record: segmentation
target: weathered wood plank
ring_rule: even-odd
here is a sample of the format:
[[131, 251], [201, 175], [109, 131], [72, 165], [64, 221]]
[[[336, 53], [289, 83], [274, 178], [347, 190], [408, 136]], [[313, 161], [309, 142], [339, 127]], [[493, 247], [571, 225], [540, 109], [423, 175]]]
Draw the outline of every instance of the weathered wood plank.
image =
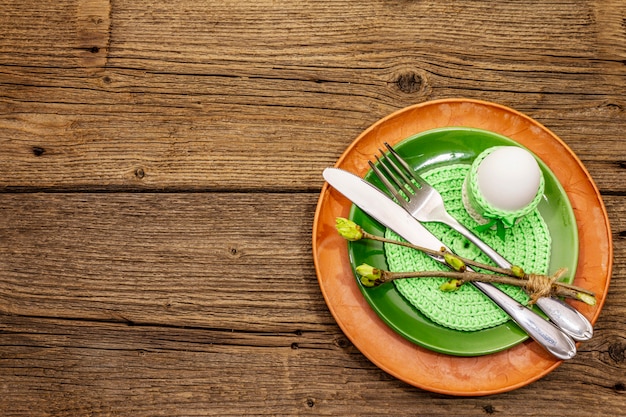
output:
[[[491, 6], [477, 1], [458, 7], [437, 3], [372, 2], [364, 13], [359, 3], [313, 2], [305, 7], [299, 3], [234, 4], [183, 2], [170, 5], [146, 1], [112, 5], [107, 17], [108, 1], [54, 3], [36, 15], [26, 2], [10, 2], [2, 22], [6, 35], [0, 41], [0, 148], [0, 187], [4, 189], [281, 189], [318, 190], [321, 169], [334, 163], [345, 147], [367, 126], [399, 108], [429, 99], [464, 95], [503, 103], [531, 115], [560, 135], [588, 166], [602, 191], [625, 193], [624, 183], [612, 180], [625, 172], [623, 136], [626, 59], [620, 13], [624, 5], [589, 4], [567, 7], [553, 3], [529, 6], [520, 4]], [[478, 30], [488, 25], [490, 33]], [[110, 27], [106, 38], [102, 27]]]
[[[92, 194], [73, 193], [67, 194], [2, 194], [0, 308], [3, 395], [0, 406], [5, 415], [73, 415], [87, 411], [102, 415], [186, 415], [200, 412], [207, 415], [365, 415], [393, 407], [395, 415], [414, 415], [417, 401], [427, 398], [431, 415], [449, 415], [451, 407], [464, 415], [524, 415], [530, 399], [548, 415], [585, 416], [593, 409], [600, 416], [614, 415], [623, 408], [625, 358], [624, 322], [626, 290], [623, 280], [615, 279], [592, 340], [581, 345], [578, 356], [538, 382], [507, 394], [475, 399], [453, 399], [409, 387], [376, 368], [347, 341], [327, 311], [317, 285], [310, 256], [310, 223], [317, 196], [313, 194]], [[606, 197], [615, 235], [615, 268], [618, 278], [626, 265], [625, 214], [624, 197]], [[566, 393], [562, 403], [554, 403], [554, 392]], [[229, 223], [223, 222], [223, 210], [229, 210]], [[579, 407], [569, 407], [575, 397]]]
[[0, 310], [13, 314], [127, 321], [131, 323], [152, 323], [255, 330], [280, 330], [286, 325], [304, 328], [316, 328], [319, 322], [329, 322], [312, 265], [310, 240], [312, 215], [316, 201], [314, 195], [300, 194], [4, 194], [0, 195], [0, 233], [1, 239]]
[[[256, 333], [219, 331], [207, 329], [185, 329], [116, 325], [89, 322], [34, 319], [0, 316], [2, 379], [3, 394], [0, 405], [3, 415], [123, 415], [156, 415], [179, 416], [194, 414], [232, 416], [246, 414], [273, 415], [292, 412], [315, 415], [315, 409], [331, 398], [319, 398], [330, 378], [340, 377], [346, 385], [359, 384], [357, 375], [376, 370], [373, 366], [358, 354], [335, 329], [300, 333]], [[309, 369], [317, 363], [326, 363], [317, 369], [317, 378], [311, 384]]]
[[[455, 398], [430, 393], [408, 386], [379, 370], [358, 352], [332, 324], [315, 331], [269, 333], [145, 326], [21, 317], [0, 315], [0, 344], [2, 369], [0, 411], [7, 416], [134, 415], [138, 416], [159, 415], [175, 416], [198, 415], [335, 415], [358, 416], [379, 414], [381, 410], [394, 410], [394, 415], [403, 416], [415, 415], [416, 407], [423, 410], [427, 401], [428, 415], [482, 416], [495, 413], [506, 416], [530, 415], [539, 408], [545, 416], [586, 416], [593, 411], [594, 415], [612, 417], [623, 411], [623, 344], [608, 345], [601, 331], [592, 342], [585, 343], [578, 356], [539, 381], [513, 392], [482, 398]], [[558, 391], [559, 401], [553, 399]]]

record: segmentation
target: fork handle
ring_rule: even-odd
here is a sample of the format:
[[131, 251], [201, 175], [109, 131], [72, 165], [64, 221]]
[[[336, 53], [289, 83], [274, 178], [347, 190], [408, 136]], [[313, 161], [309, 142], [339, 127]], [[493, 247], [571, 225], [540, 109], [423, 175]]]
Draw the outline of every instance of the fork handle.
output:
[[455, 219], [455, 218], [447, 214], [445, 221], [442, 221], [465, 237], [476, 246], [501, 268], [509, 269], [512, 265], [512, 264], [477, 236]]
[[[555, 297], [540, 297], [536, 303], [539, 307], [550, 319], [556, 325], [575, 340], [580, 341], [589, 340], [593, 334], [593, 327], [587, 318], [574, 308], [568, 304]], [[452, 228], [464, 236], [498, 265], [499, 267], [508, 269], [512, 266], [510, 262], [503, 257], [487, 244], [451, 216], [447, 215], [444, 222]]]

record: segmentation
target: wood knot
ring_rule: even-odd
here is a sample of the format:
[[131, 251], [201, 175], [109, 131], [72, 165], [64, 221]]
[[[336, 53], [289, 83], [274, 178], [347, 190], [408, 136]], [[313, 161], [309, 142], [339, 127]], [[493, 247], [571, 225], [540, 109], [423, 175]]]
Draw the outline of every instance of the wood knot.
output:
[[143, 179], [145, 176], [145, 172], [143, 168], [137, 168], [135, 171], [135, 177], [139, 179]]
[[79, 61], [81, 66], [91, 72], [97, 72], [102, 70], [106, 66], [108, 50], [110, 43], [111, 6], [110, 1], [79, 1], [77, 7], [75, 20], [76, 22], [76, 37], [80, 50]]
[[351, 342], [347, 339], [342, 337], [340, 338], [338, 338], [335, 342], [336, 345], [342, 349], [346, 349], [350, 347], [351, 346]]
[[608, 109], [612, 111], [619, 112], [623, 111], [623, 107], [619, 104], [615, 103], [608, 103], [604, 106]]
[[315, 401], [313, 399], [309, 398], [306, 400], [306, 404], [309, 408], [313, 408], [315, 404]]
[[495, 412], [495, 408], [491, 405], [487, 405], [483, 406], [483, 411], [487, 414], [493, 414]]
[[45, 149], [41, 147], [37, 146], [33, 146], [32, 149], [33, 154], [38, 157], [43, 155], [45, 153]]
[[423, 82], [422, 77], [417, 73], [413, 71], [409, 71], [403, 73], [399, 75], [395, 81], [395, 83], [399, 89], [403, 92], [408, 94], [417, 92], [421, 89]]
[[230, 257], [234, 258], [238, 258], [241, 256], [241, 252], [236, 246], [232, 246], [232, 245], [228, 247], [228, 253]]
[[626, 345], [621, 343], [614, 343], [609, 346], [608, 351], [609, 357], [614, 361], [618, 363], [623, 363], [626, 359]]

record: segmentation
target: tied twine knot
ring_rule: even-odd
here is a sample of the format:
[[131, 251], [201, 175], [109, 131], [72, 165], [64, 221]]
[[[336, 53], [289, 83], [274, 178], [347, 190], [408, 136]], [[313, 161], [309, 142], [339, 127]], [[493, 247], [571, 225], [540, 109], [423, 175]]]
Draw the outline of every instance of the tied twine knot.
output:
[[539, 298], [551, 296], [552, 292], [553, 284], [560, 279], [562, 275], [566, 272], [567, 268], [561, 268], [555, 272], [552, 276], [533, 274], [527, 274], [527, 282], [524, 287], [530, 295], [530, 299], [529, 304], [535, 304]]

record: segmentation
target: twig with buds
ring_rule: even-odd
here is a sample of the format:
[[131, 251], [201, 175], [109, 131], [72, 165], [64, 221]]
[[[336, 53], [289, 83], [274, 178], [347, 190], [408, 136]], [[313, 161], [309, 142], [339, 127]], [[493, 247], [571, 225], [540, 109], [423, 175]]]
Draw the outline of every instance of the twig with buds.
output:
[[[339, 217], [336, 221], [336, 227], [340, 235], [350, 241], [365, 239], [374, 240], [389, 244], [395, 244], [418, 250], [430, 256], [443, 260], [451, 270], [443, 271], [393, 272], [379, 269], [367, 264], [359, 265], [356, 270], [360, 277], [360, 282], [367, 287], [374, 287], [398, 279], [433, 277], [441, 277], [449, 279], [439, 287], [443, 291], [453, 291], [460, 287], [463, 283], [475, 281], [499, 283], [523, 287], [530, 296], [530, 304], [535, 303], [538, 298], [548, 296], [557, 296], [575, 299], [590, 305], [596, 305], [596, 299], [594, 293], [580, 287], [558, 281], [568, 269], [562, 268], [550, 276], [538, 274], [526, 274], [520, 266], [513, 266], [507, 269], [485, 264], [455, 255], [444, 248], [438, 251], [414, 245], [406, 242], [389, 239], [368, 233], [353, 221]], [[487, 271], [492, 273], [476, 272], [467, 270], [468, 265]]]

